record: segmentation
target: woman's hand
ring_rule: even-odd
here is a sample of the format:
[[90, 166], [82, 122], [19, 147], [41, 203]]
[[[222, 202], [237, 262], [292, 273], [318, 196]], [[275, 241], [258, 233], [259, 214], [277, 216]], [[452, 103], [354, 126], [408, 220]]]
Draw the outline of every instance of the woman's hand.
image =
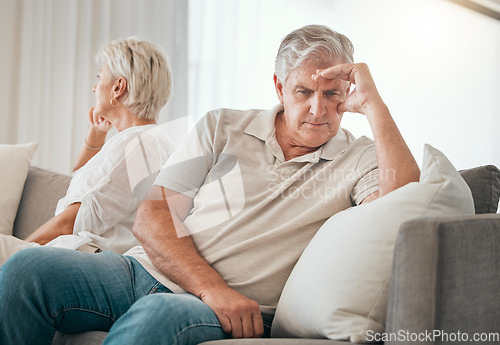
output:
[[110, 121], [106, 120], [104, 117], [94, 114], [94, 107], [89, 108], [88, 117], [89, 124], [97, 130], [106, 133], [111, 129], [113, 125], [112, 125]]
[[94, 106], [88, 110], [88, 119], [90, 126], [88, 129], [84, 144], [78, 156], [75, 164], [73, 168], [73, 172], [79, 169], [84, 165], [95, 155], [100, 151], [105, 142], [108, 131], [113, 127], [112, 124], [101, 116], [96, 116], [94, 113]]

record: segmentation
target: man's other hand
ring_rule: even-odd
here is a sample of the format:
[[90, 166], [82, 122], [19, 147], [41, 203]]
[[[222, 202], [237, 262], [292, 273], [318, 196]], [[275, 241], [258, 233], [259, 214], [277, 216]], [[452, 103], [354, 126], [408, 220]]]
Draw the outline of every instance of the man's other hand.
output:
[[203, 302], [207, 304], [215, 313], [218, 318], [224, 332], [231, 333], [233, 338], [258, 338], [262, 336], [263, 332], [263, 322], [259, 306], [256, 302], [246, 297], [234, 290], [226, 286], [227, 287], [215, 288], [203, 291], [200, 296]]

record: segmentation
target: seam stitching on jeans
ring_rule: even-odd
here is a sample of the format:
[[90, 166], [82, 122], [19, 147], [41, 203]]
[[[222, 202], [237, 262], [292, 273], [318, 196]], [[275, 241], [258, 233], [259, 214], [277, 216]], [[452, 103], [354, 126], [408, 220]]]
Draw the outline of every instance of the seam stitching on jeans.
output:
[[158, 291], [158, 287], [160, 284], [160, 282], [156, 282], [152, 287], [147, 294], [148, 295], [154, 294], [159, 292], [156, 291]]
[[69, 307], [71, 308], [66, 308], [59, 311], [55, 314], [50, 316], [53, 318], [53, 319], [58, 317], [61, 313], [69, 311], [82, 311], [87, 312], [101, 316], [102, 316], [111, 320], [114, 322], [116, 321], [114, 318], [108, 315], [94, 310], [83, 308], [73, 307]]

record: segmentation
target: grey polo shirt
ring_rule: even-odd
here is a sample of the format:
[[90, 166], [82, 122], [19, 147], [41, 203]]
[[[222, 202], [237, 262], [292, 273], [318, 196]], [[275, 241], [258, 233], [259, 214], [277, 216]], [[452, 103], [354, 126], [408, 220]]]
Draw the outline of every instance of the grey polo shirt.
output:
[[[173, 153], [154, 183], [193, 198], [193, 206], [184, 223], [198, 251], [232, 288], [259, 303], [263, 312], [272, 313], [276, 306], [283, 287], [291, 271], [307, 244], [325, 221], [334, 214], [361, 202], [365, 197], [378, 189], [378, 171], [373, 141], [366, 137], [355, 139], [348, 131], [340, 129], [337, 135], [315, 152], [286, 161], [275, 135], [275, 116], [282, 110], [281, 104], [269, 110], [252, 110], [242, 111], [221, 109], [210, 112], [199, 121], [184, 143]], [[175, 292], [184, 291], [156, 270], [142, 250], [135, 250], [134, 255], [156, 279]]]

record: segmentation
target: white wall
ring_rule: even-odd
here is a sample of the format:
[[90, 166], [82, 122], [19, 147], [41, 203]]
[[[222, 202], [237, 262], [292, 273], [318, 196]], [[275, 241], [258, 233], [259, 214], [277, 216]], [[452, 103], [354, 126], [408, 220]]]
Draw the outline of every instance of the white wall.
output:
[[[282, 37], [292, 30], [307, 24], [324, 24], [350, 37], [356, 47], [355, 60], [368, 63], [380, 91], [417, 160], [421, 164], [423, 144], [428, 143], [443, 151], [459, 169], [488, 164], [500, 165], [500, 154], [496, 136], [500, 133], [500, 22], [445, 0], [307, 0], [190, 0], [190, 72], [189, 113], [195, 117], [200, 117], [209, 109], [221, 107], [248, 108], [267, 108], [277, 103], [272, 80], [275, 55]], [[360, 115], [346, 114], [342, 125], [358, 135], [371, 133], [366, 122]]]
[[19, 32], [18, 27], [20, 24], [19, 20], [20, 10], [20, 2], [13, 0], [0, 0], [0, 21], [1, 25], [0, 36], [0, 42], [2, 42], [2, 52], [0, 55], [0, 102], [1, 106], [0, 115], [0, 143], [16, 143], [15, 125], [17, 121], [16, 117], [17, 111], [17, 97], [18, 88], [17, 73], [19, 65], [14, 52], [18, 52]]
[[[187, 113], [186, 88], [187, 24], [187, 4], [183, 0], [0, 0], [0, 35], [2, 46], [0, 57], [0, 103], [2, 107], [0, 114], [0, 144], [37, 141], [40, 145], [32, 160], [32, 165], [68, 174], [83, 144], [88, 127], [87, 112], [95, 104], [95, 98], [92, 89], [97, 80], [96, 75], [100, 67], [93, 61], [100, 45], [112, 40], [134, 36], [150, 40], [162, 46], [168, 54], [174, 80], [174, 95], [160, 114], [160, 121], [179, 119]], [[173, 135], [184, 131], [182, 121], [176, 121]]]
[[[486, 164], [500, 165], [496, 135], [500, 130], [500, 22], [445, 0], [189, 0], [189, 37], [188, 114], [198, 118], [211, 109], [219, 107], [248, 108], [269, 108], [277, 102], [272, 82], [274, 59], [281, 38], [295, 28], [312, 23], [325, 24], [351, 38], [356, 48], [355, 59], [369, 64], [379, 89], [416, 158], [421, 163], [423, 143], [429, 143], [442, 150], [459, 169]], [[15, 53], [22, 52], [21, 29], [32, 24], [21, 21], [22, 4], [30, 4], [33, 0], [0, 0], [0, 37], [3, 44], [0, 56], [0, 143], [13, 143], [40, 139], [43, 134], [51, 146], [41, 145], [35, 159], [35, 164], [57, 171], [67, 172], [85, 134], [85, 115], [93, 96], [90, 89], [94, 82], [92, 57], [98, 45], [73, 58], [74, 63], [85, 60], [83, 68], [89, 70], [89, 80], [71, 80], [72, 75], [62, 74], [59, 87], [78, 88], [75, 98], [74, 109], [82, 114], [78, 121], [47, 121], [41, 118], [36, 107], [19, 118], [18, 112], [39, 99], [22, 90], [17, 77], [21, 72], [20, 61], [34, 55], [22, 53], [16, 57]], [[94, 1], [92, 13], [80, 13], [80, 20], [91, 20], [85, 23], [100, 42], [134, 34], [160, 42], [169, 34], [175, 36], [177, 41], [185, 39], [182, 33], [162, 20], [165, 16], [139, 0], [115, 1]], [[365, 121], [360, 115], [345, 115], [344, 126], [358, 135], [371, 133]], [[45, 99], [57, 99], [56, 87], [44, 84], [39, 89], [39, 95], [49, 95]], [[178, 78], [174, 102], [183, 97], [184, 78]], [[40, 19], [36, 19], [55, 27], [65, 15]], [[40, 4], [66, 6], [66, 0], [41, 0]], [[120, 7], [120, 14], [116, 10], [98, 11], [104, 5]], [[69, 130], [58, 130], [62, 122], [69, 123]], [[53, 118], [64, 117], [66, 113], [55, 113]], [[80, 0], [79, 5], [86, 7], [89, 2]], [[169, 54], [175, 54], [175, 49], [166, 48]], [[46, 114], [54, 114], [50, 109], [43, 109]], [[28, 32], [23, 35], [33, 40]], [[176, 59], [182, 68], [182, 59]], [[48, 84], [50, 79], [40, 78]], [[176, 118], [186, 114], [173, 114]]]

